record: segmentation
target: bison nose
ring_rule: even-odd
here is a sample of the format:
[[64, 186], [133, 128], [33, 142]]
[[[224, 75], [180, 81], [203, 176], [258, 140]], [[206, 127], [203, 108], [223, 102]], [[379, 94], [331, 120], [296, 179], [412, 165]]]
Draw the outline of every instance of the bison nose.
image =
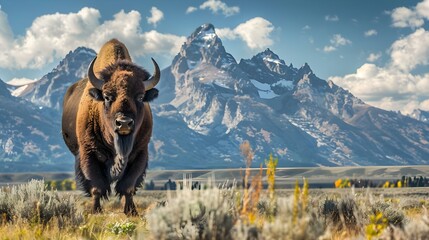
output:
[[134, 126], [134, 120], [128, 117], [120, 116], [122, 117], [118, 117], [115, 121], [116, 128], [119, 133], [122, 134], [129, 134], [133, 128]]

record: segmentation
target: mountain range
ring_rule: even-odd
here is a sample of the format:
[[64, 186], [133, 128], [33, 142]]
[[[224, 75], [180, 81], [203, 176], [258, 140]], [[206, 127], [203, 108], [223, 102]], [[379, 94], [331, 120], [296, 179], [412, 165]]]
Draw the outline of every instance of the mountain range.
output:
[[[154, 114], [154, 130], [150, 148], [150, 168], [165, 169], [228, 168], [245, 166], [238, 146], [245, 140], [249, 140], [255, 155], [254, 166], [259, 166], [270, 153], [279, 158], [279, 167], [310, 166], [402, 165], [429, 164], [429, 130], [424, 111], [408, 116], [370, 106], [333, 82], [318, 78], [307, 63], [297, 68], [283, 60], [271, 50], [267, 49], [249, 59], [242, 59], [238, 62], [224, 47], [212, 24], [204, 24], [197, 28], [187, 39], [168, 67], [162, 70], [160, 82], [157, 87], [160, 91], [159, 98], [150, 104]], [[52, 72], [33, 82], [0, 84], [0, 111], [4, 111], [0, 118], [3, 123], [0, 129], [0, 147], [4, 150], [0, 157], [4, 164], [0, 171], [73, 170], [73, 157], [62, 142], [60, 128], [62, 98], [67, 87], [84, 76], [88, 65], [97, 53], [81, 46], [67, 55]], [[32, 151], [26, 150], [26, 146], [33, 146]]]

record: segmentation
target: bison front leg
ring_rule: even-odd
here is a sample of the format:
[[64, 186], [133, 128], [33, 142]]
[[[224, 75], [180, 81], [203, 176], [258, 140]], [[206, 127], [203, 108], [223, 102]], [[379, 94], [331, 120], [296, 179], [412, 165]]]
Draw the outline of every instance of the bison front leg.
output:
[[98, 213], [102, 212], [102, 209], [100, 201], [103, 198], [107, 199], [110, 192], [110, 186], [109, 181], [103, 171], [102, 164], [96, 157], [96, 154], [84, 154], [81, 157], [82, 161], [81, 162], [81, 166], [84, 177], [88, 180], [88, 185], [86, 191], [90, 193], [92, 198], [92, 213]]
[[125, 201], [124, 212], [126, 215], [130, 215], [134, 216], [138, 215], [136, 207], [133, 200], [133, 195], [135, 195], [136, 189], [137, 181], [145, 172], [147, 164], [147, 154], [141, 154], [146, 157], [139, 159], [137, 159], [129, 164], [126, 169], [126, 171], [122, 178], [118, 181], [115, 187], [116, 192], [120, 197], [125, 196]]
[[136, 207], [133, 200], [133, 194], [125, 194], [125, 201], [124, 212], [126, 215], [137, 216], [138, 214]]
[[98, 189], [94, 187], [91, 192], [92, 200], [92, 213], [101, 213], [102, 211], [101, 204], [100, 200], [102, 195]]

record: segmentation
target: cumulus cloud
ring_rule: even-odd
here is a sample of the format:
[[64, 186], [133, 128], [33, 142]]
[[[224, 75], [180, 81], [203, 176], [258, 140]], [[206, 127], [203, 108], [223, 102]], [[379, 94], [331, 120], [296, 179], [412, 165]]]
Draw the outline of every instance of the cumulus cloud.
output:
[[240, 9], [238, 6], [233, 6], [231, 7], [229, 6], [225, 3], [220, 0], [207, 0], [198, 7], [203, 10], [206, 9], [208, 9], [212, 11], [212, 12], [216, 14], [219, 12], [226, 16], [230, 16], [239, 13]]
[[374, 36], [375, 36], [379, 33], [374, 29], [371, 29], [367, 31], [363, 34], [367, 37]]
[[193, 6], [189, 6], [186, 11], [186, 15], [187, 14], [197, 11], [197, 8]]
[[391, 12], [392, 26], [400, 28], [404, 28], [409, 27], [413, 29], [419, 28], [423, 26], [425, 20], [429, 20], [429, 0], [425, 0], [415, 5], [417, 6], [409, 8], [405, 7], [399, 7], [395, 9]]
[[369, 53], [371, 54], [367, 57], [367, 61], [372, 62], [374, 62], [378, 60], [378, 58], [379, 60], [381, 56], [381, 52], [377, 52], [379, 53]]
[[222, 39], [229, 39], [233, 40], [239, 37], [239, 35], [235, 31], [234, 29], [226, 28], [217, 28], [216, 30], [216, 34]]
[[150, 11], [151, 12], [151, 16], [149, 17], [147, 17], [147, 21], [150, 25], [151, 24], [156, 27], [157, 23], [164, 18], [164, 15], [162, 11], [155, 7], [152, 7]]
[[339, 17], [336, 15], [330, 16], [332, 15], [326, 15], [325, 17], [325, 21], [334, 22], [339, 21]]
[[[113, 19], [102, 22], [100, 22], [100, 13], [97, 9], [85, 7], [78, 12], [65, 14], [58, 13], [41, 16], [35, 19], [24, 35], [10, 38], [10, 34], [4, 34], [2, 30], [0, 33], [0, 40], [7, 38], [10, 45], [0, 56], [0, 67], [5, 68], [41, 68], [46, 64], [63, 57], [70, 51], [80, 46], [86, 46], [98, 50], [104, 42], [112, 38], [117, 38], [125, 43], [134, 57], [158, 54], [171, 56], [179, 51], [181, 45], [186, 39], [186, 37], [160, 33], [156, 31], [142, 32], [140, 24], [141, 20], [141, 16], [139, 12], [135, 11], [126, 12], [122, 10], [113, 16]], [[0, 12], [0, 25], [4, 30], [3, 26], [10, 27], [3, 19], [4, 13]]]
[[413, 10], [405, 7], [401, 7], [394, 9], [391, 15], [391, 16], [393, 23], [392, 25], [395, 27], [402, 28], [409, 27], [413, 28], [420, 27], [424, 24], [424, 21], [422, 17]]
[[13, 33], [11, 29], [7, 18], [7, 14], [0, 9], [0, 46], [2, 46], [2, 48], [9, 48], [11, 43], [13, 39]]
[[325, 52], [329, 52], [336, 51], [338, 47], [348, 45], [352, 43], [349, 39], [344, 38], [341, 34], [334, 34], [330, 40], [331, 45], [328, 45], [323, 48], [324, 53]]
[[324, 52], [331, 52], [336, 51], [336, 48], [333, 46], [325, 46], [323, 49]]
[[172, 34], [168, 34], [160, 33], [154, 30], [147, 32], [142, 34], [142, 38], [145, 39], [143, 46], [144, 52], [141, 52], [142, 56], [145, 52], [150, 53], [164, 53], [172, 56], [178, 53], [182, 44], [186, 41], [186, 37], [180, 37]]
[[420, 65], [428, 65], [429, 61], [429, 32], [421, 28], [413, 33], [401, 39], [394, 42], [391, 47], [391, 54], [392, 62], [393, 66], [406, 71], [409, 71]]
[[226, 39], [235, 39], [239, 38], [243, 40], [249, 48], [258, 50], [263, 49], [273, 44], [273, 40], [270, 37], [271, 32], [274, 30], [273, 24], [269, 21], [261, 17], [255, 17], [245, 22], [240, 24], [233, 29], [227, 28], [217, 29], [216, 32], [219, 37]]
[[339, 34], [334, 34], [330, 41], [331, 43], [332, 44], [337, 47], [339, 46], [343, 46], [348, 45], [352, 43], [350, 40], [343, 37]]
[[[329, 78], [337, 84], [349, 90], [354, 94], [372, 105], [389, 110], [399, 110], [404, 113], [408, 113], [417, 108], [425, 110], [429, 110], [429, 94], [426, 89], [429, 89], [429, 73], [415, 73], [414, 71], [420, 66], [429, 66], [429, 32], [424, 29], [425, 20], [429, 20], [429, 0], [425, 0], [410, 8], [399, 7], [390, 12], [393, 27], [415, 29], [412, 33], [397, 40], [392, 43], [388, 51], [389, 55], [389, 61], [383, 66], [378, 66], [372, 63], [365, 63], [353, 73], [340, 77], [337, 76]], [[367, 60], [370, 62], [379, 58], [379, 54], [370, 54]]]
[[390, 61], [383, 67], [370, 63], [365, 63], [353, 73], [341, 77], [337, 76], [329, 78], [335, 83], [349, 90], [358, 97], [372, 105], [389, 110], [399, 110], [405, 113], [410, 113], [413, 109], [418, 108], [429, 110], [429, 94], [426, 89], [429, 89], [429, 73], [423, 74], [416, 74], [412, 71], [419, 66], [429, 66], [429, 32], [423, 29], [417, 29], [416, 31], [407, 36], [395, 41], [391, 46], [389, 50]]
[[416, 11], [418, 15], [423, 17], [427, 19], [429, 19], [429, 0], [424, 0], [416, 5]]

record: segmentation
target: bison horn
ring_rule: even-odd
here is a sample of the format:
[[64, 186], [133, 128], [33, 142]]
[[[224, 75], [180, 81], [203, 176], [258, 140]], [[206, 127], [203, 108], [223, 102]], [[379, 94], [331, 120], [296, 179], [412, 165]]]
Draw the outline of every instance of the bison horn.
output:
[[93, 66], [97, 58], [96, 56], [92, 61], [88, 69], [88, 73], [87, 74], [90, 81], [93, 86], [98, 89], [101, 90], [104, 83], [104, 81], [100, 79], [98, 79], [95, 75], [93, 70]]
[[146, 92], [147, 91], [151, 89], [157, 85], [160, 79], [160, 70], [158, 65], [154, 59], [152, 58], [151, 58], [153, 62], [155, 69], [153, 76], [149, 79], [143, 82], [145, 87]]

